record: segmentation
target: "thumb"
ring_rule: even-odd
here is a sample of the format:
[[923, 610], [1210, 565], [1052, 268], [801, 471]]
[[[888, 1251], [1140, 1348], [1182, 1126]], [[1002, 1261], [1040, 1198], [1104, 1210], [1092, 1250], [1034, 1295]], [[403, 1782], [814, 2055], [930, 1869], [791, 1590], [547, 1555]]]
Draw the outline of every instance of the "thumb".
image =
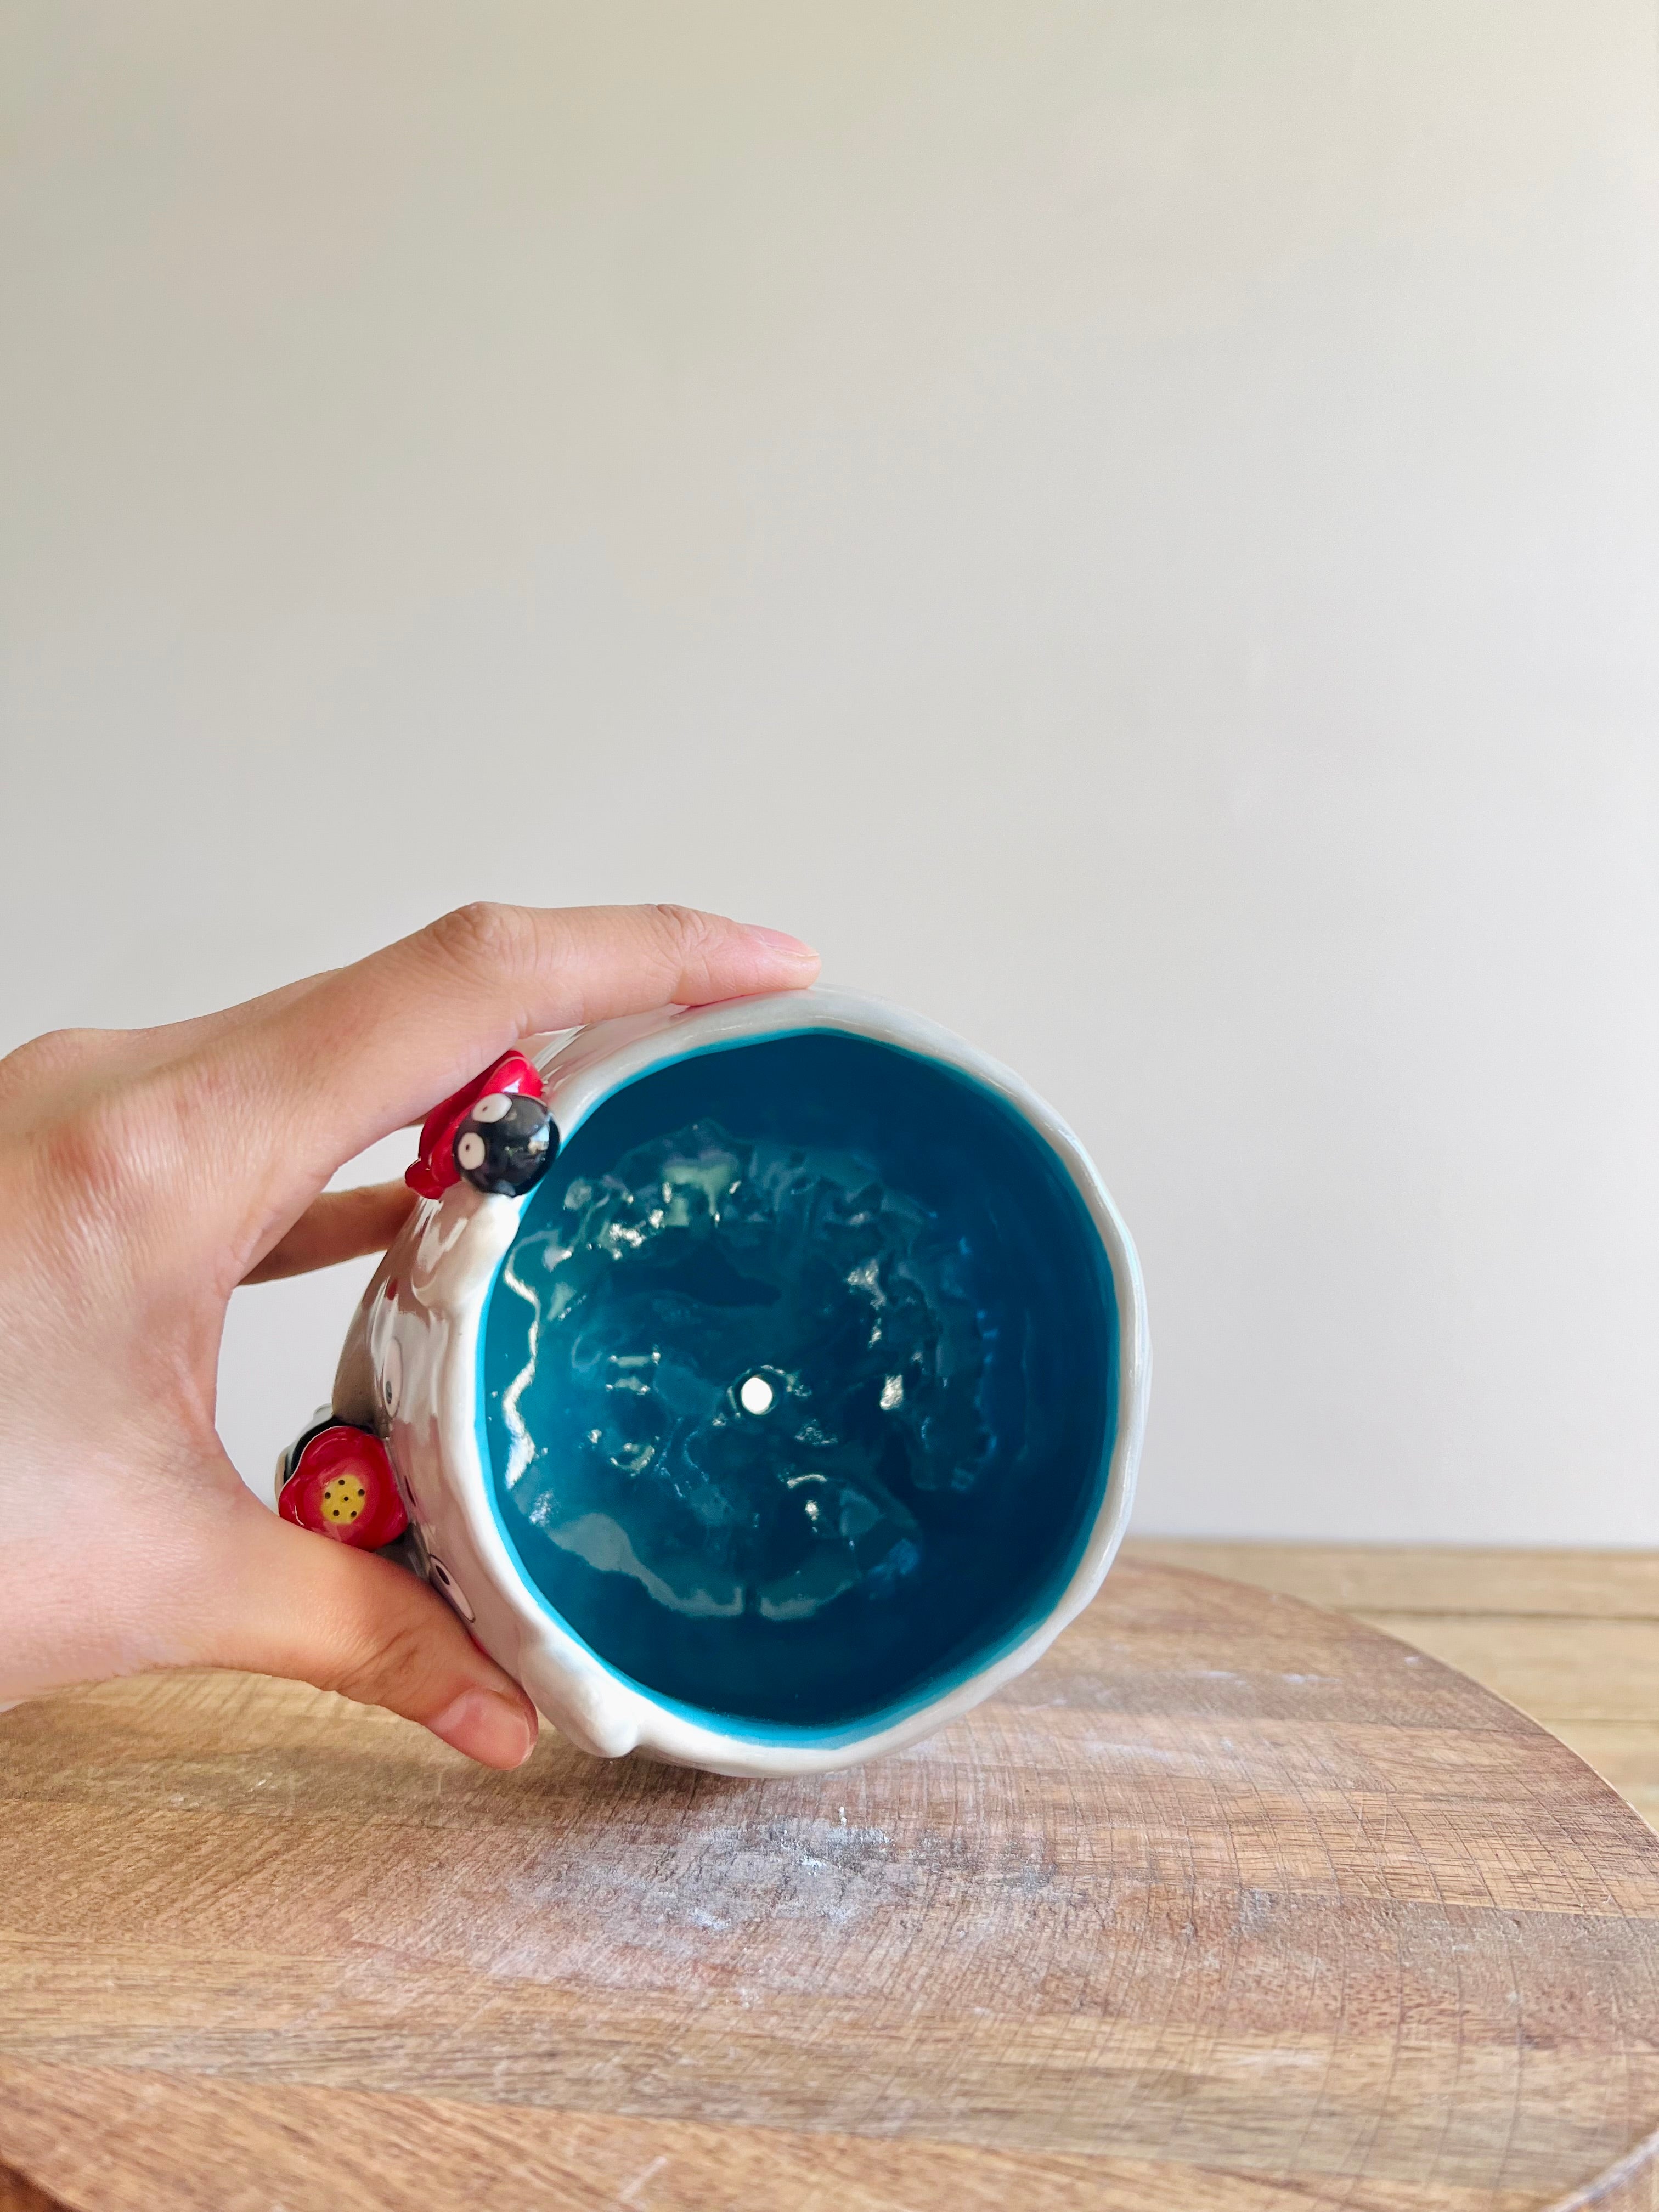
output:
[[393, 1563], [283, 1522], [245, 1492], [250, 1510], [235, 1536], [228, 1572], [221, 1577], [202, 1655], [208, 1662], [301, 1680], [415, 1720], [455, 1748], [487, 1766], [509, 1770], [524, 1763], [535, 1746], [538, 1717], [526, 1694], [472, 1640], [449, 1607], [419, 1578]]

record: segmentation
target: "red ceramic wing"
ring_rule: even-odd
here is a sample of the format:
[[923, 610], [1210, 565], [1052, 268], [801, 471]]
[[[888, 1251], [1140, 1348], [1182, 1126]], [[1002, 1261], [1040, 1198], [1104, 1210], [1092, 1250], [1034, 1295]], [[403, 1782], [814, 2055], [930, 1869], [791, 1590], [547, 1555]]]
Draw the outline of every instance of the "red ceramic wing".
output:
[[396, 1540], [409, 1524], [385, 1446], [370, 1432], [340, 1423], [321, 1428], [305, 1442], [277, 1498], [278, 1514], [291, 1522], [358, 1548], [377, 1549]]
[[461, 1178], [453, 1156], [456, 1134], [472, 1106], [481, 1097], [492, 1092], [542, 1097], [544, 1087], [538, 1070], [516, 1049], [507, 1054], [434, 1108], [422, 1125], [418, 1157], [405, 1171], [404, 1182], [420, 1195], [435, 1200]]

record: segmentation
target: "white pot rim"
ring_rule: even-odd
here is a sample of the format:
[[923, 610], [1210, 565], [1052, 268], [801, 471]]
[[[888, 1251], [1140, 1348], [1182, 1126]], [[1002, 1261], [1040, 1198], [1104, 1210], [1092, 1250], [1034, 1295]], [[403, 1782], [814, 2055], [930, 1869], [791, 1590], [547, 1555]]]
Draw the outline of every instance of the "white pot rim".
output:
[[[823, 988], [609, 1020], [563, 1040], [528, 1040], [564, 1144], [605, 1100], [655, 1069], [714, 1050], [822, 1030], [877, 1041], [955, 1070], [1000, 1098], [1042, 1138], [1066, 1170], [1102, 1242], [1118, 1308], [1119, 1364], [1116, 1419], [1096, 1519], [1066, 1586], [1044, 1615], [967, 1674], [915, 1698], [873, 1725], [805, 1729], [717, 1719], [653, 1692], [621, 1674], [579, 1638], [520, 1569], [499, 1516], [484, 1462], [478, 1406], [479, 1337], [489, 1291], [529, 1200], [480, 1194], [464, 1183], [419, 1208], [372, 1285], [365, 1311], [392, 1285], [391, 1312], [367, 1328], [377, 1379], [376, 1406], [421, 1534], [487, 1650], [520, 1679], [550, 1720], [587, 1750], [612, 1757], [636, 1749], [661, 1759], [745, 1776], [831, 1771], [902, 1747], [969, 1710], [1038, 1657], [1097, 1590], [1127, 1524], [1144, 1427], [1151, 1365], [1144, 1289], [1133, 1245], [1100, 1176], [1068, 1125], [1019, 1078], [936, 1024], [875, 997]], [[412, 1390], [406, 1381], [424, 1368], [428, 1387]], [[384, 1383], [393, 1366], [398, 1377], [390, 1406]]]

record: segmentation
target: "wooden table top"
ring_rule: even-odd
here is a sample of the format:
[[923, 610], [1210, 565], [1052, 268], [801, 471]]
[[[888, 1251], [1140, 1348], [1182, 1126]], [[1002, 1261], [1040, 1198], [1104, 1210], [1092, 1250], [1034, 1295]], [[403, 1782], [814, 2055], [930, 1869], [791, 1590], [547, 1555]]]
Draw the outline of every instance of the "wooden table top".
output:
[[0, 1717], [0, 2153], [45, 2196], [80, 2212], [325, 2212], [629, 2207], [642, 2212], [1042, 2212], [1062, 2207], [1226, 2212], [1342, 2205], [1355, 2212], [1504, 2212], [1568, 2204], [1623, 2212], [1659, 2203], [1649, 2134], [1659, 2123], [1659, 1838], [1568, 1749], [1485, 1689], [1359, 1622], [1264, 1590], [1142, 1560], [1128, 1560], [1038, 1668], [932, 1742], [848, 1775], [763, 1784], [583, 1758], [550, 1739], [520, 1776], [484, 1775], [409, 1726], [300, 1688], [240, 1676], [173, 1675], [72, 1693]]
[[1659, 1828], [1659, 1552], [1650, 1550], [1560, 1549], [1200, 1540], [1132, 1539], [1135, 1556], [1246, 1581], [1358, 1616], [1448, 1662], [1522, 1708], [1577, 1751], [1655, 1826]]

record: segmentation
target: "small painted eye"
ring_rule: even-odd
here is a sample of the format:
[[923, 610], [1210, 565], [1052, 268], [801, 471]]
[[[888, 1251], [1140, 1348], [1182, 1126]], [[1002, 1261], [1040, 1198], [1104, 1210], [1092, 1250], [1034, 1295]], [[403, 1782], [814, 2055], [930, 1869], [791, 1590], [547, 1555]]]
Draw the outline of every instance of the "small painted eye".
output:
[[465, 1174], [483, 1167], [486, 1156], [486, 1147], [483, 1139], [474, 1131], [468, 1131], [461, 1135], [456, 1146], [455, 1154], [457, 1164]]
[[428, 1554], [428, 1571], [429, 1581], [465, 1621], [471, 1622], [476, 1619], [475, 1610], [441, 1559], [434, 1554]]
[[381, 1395], [387, 1416], [396, 1416], [402, 1392], [403, 1362], [400, 1345], [395, 1336], [386, 1340], [381, 1362]]
[[512, 1100], [507, 1093], [495, 1092], [485, 1095], [477, 1101], [471, 1108], [470, 1118], [486, 1126], [504, 1119], [511, 1109]]

